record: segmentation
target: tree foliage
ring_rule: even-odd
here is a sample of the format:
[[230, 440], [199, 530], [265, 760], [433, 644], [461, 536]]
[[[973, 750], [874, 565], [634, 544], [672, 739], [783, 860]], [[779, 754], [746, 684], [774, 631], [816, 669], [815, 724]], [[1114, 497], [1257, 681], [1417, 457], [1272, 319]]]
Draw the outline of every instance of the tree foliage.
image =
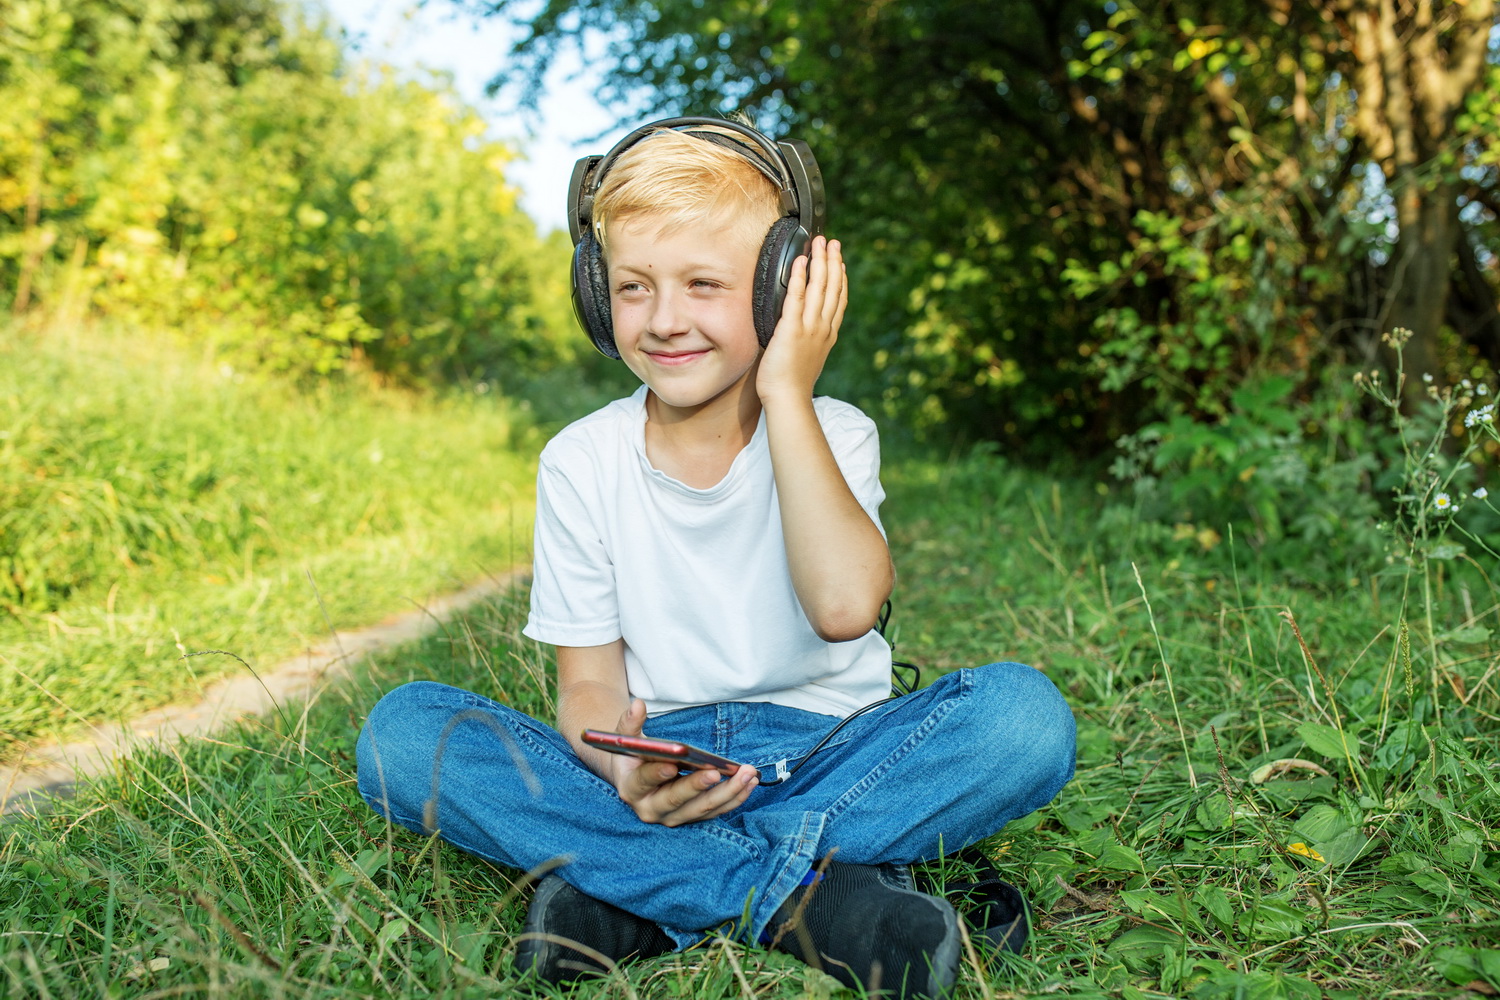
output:
[[520, 210], [503, 174], [512, 150], [485, 137], [486, 124], [439, 79], [423, 85], [399, 79], [386, 67], [350, 63], [330, 30], [301, 22], [278, 0], [0, 0], [0, 300], [13, 310], [96, 311], [196, 332], [244, 363], [318, 375], [357, 362], [401, 381], [453, 375], [482, 376], [571, 354], [571, 321], [565, 312], [565, 246], [543, 240]]
[[1147, 4], [1131, 0], [857, 0], [661, 3], [650, 0], [469, 0], [470, 9], [521, 16], [529, 25], [504, 79], [534, 82], [560, 50], [595, 36], [607, 41], [612, 96], [664, 112], [747, 112], [768, 128], [809, 138], [826, 169], [835, 228], [859, 263], [849, 339], [862, 347], [845, 375], [912, 419], [957, 421], [975, 433], [1050, 454], [1059, 444], [1098, 445], [1152, 417], [1223, 418], [1240, 382], [1286, 375], [1304, 391], [1327, 360], [1374, 358], [1380, 331], [1399, 321], [1415, 328], [1429, 351], [1422, 364], [1440, 378], [1457, 378], [1482, 355], [1495, 362], [1496, 174], [1494, 2], [1211, 0]]

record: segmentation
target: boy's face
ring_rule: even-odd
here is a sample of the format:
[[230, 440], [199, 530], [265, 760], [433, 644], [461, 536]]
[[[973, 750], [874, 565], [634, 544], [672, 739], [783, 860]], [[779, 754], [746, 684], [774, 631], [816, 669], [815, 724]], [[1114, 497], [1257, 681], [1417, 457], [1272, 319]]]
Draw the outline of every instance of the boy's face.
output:
[[622, 359], [662, 403], [678, 409], [695, 409], [725, 396], [752, 378], [761, 351], [753, 323], [752, 292], [759, 245], [743, 221], [696, 223], [663, 235], [657, 219], [631, 219], [608, 229], [608, 269], [614, 337]]

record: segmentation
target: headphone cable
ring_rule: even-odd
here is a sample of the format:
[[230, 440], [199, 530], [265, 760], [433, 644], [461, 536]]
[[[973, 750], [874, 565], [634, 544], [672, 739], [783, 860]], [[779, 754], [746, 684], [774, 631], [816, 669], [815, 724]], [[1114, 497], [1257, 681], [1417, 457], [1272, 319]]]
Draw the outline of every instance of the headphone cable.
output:
[[[792, 776], [810, 759], [827, 745], [842, 728], [855, 719], [873, 710], [914, 692], [920, 683], [921, 672], [919, 667], [908, 662], [892, 660], [893, 689], [902, 689], [897, 693], [861, 707], [840, 721], [810, 750], [794, 765], [789, 768], [784, 768], [785, 760], [778, 762], [778, 776], [770, 780], [760, 780], [759, 787], [768, 787], [780, 784]], [[875, 629], [884, 639], [892, 608], [891, 602], [887, 600], [883, 606]], [[899, 677], [895, 672], [898, 667], [912, 672], [909, 680]], [[892, 650], [896, 647], [887, 640]]]

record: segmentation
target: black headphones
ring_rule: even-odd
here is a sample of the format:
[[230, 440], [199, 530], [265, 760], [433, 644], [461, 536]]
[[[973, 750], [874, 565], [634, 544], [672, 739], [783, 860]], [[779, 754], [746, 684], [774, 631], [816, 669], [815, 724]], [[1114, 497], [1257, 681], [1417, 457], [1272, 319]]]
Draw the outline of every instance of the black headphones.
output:
[[759, 131], [733, 121], [702, 117], [677, 117], [650, 123], [634, 130], [603, 155], [588, 155], [576, 161], [569, 187], [569, 226], [575, 249], [572, 270], [572, 296], [576, 316], [598, 351], [613, 359], [621, 357], [613, 337], [608, 276], [602, 249], [593, 231], [593, 203], [605, 176], [620, 153], [662, 129], [675, 130], [723, 146], [741, 155], [777, 187], [782, 215], [767, 232], [756, 266], [753, 305], [755, 327], [762, 348], [768, 343], [781, 314], [793, 261], [804, 253], [812, 238], [825, 231], [826, 202], [820, 169], [807, 143], [797, 140], [773, 141]]

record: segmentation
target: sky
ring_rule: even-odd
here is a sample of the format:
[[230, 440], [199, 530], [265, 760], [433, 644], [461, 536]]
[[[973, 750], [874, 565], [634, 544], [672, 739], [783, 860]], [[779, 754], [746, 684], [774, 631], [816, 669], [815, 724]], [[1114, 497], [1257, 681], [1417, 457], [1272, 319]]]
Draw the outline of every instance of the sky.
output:
[[598, 75], [580, 71], [579, 61], [572, 54], [560, 55], [547, 80], [538, 127], [534, 127], [516, 110], [514, 95], [503, 94], [494, 100], [484, 97], [484, 86], [501, 66], [515, 30], [502, 18], [475, 19], [462, 14], [443, 0], [432, 0], [420, 6], [413, 0], [322, 0], [323, 4], [353, 38], [356, 54], [401, 68], [445, 70], [453, 74], [455, 89], [491, 123], [491, 136], [519, 147], [526, 158], [507, 167], [507, 179], [521, 190], [521, 206], [543, 229], [567, 229], [566, 192], [574, 161], [584, 154], [606, 152], [616, 139], [616, 115], [605, 110], [593, 96]]

